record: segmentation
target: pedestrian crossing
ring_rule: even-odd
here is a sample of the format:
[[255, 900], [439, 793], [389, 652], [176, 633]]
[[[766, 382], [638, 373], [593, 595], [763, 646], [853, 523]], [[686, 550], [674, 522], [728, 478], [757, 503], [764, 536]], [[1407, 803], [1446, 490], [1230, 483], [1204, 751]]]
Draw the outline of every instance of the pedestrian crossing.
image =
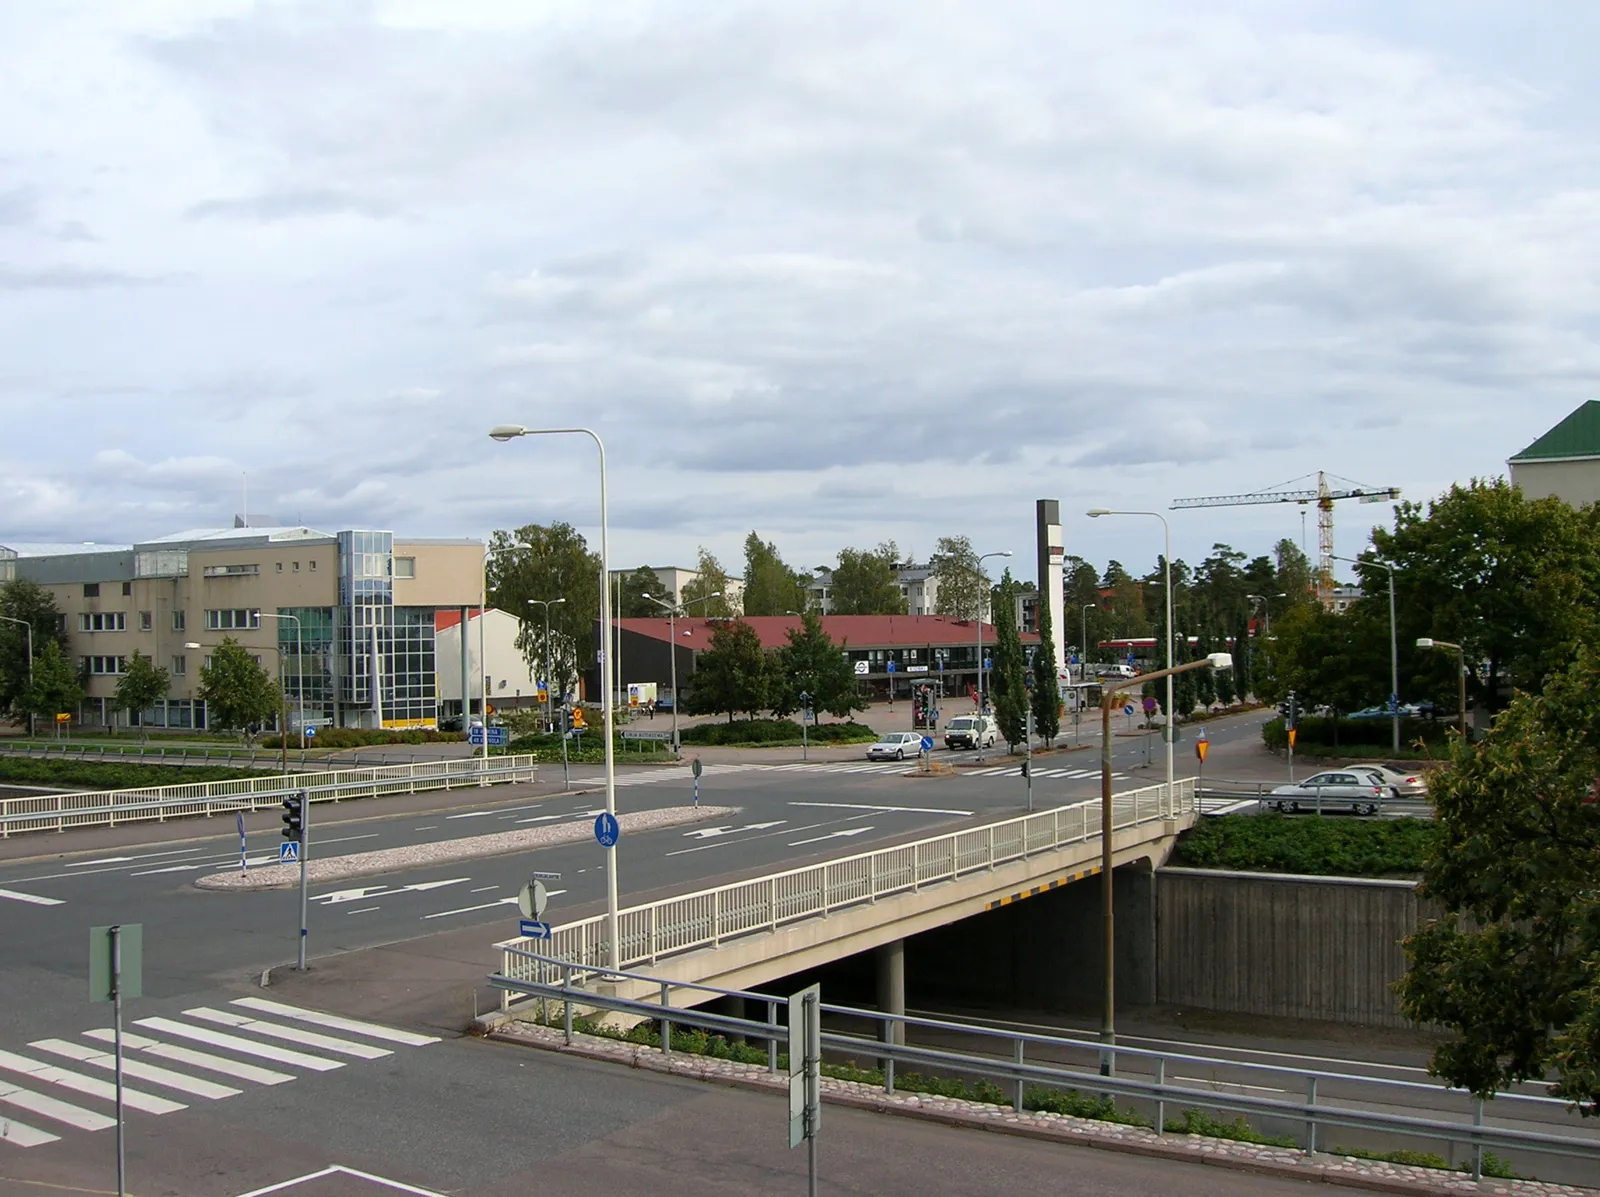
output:
[[[255, 997], [231, 1000], [226, 1009], [199, 1005], [175, 1017], [155, 1016], [137, 1019], [123, 1033], [124, 1108], [158, 1117], [182, 1111], [194, 1102], [215, 1101], [241, 1095], [251, 1085], [272, 1086], [290, 1082], [303, 1074], [335, 1071], [351, 1064], [393, 1056], [397, 1049], [422, 1047], [440, 1041], [435, 1037]], [[0, 1049], [0, 1147], [33, 1147], [59, 1141], [66, 1130], [97, 1132], [114, 1126], [115, 1082], [114, 1029], [101, 1026], [84, 1031], [77, 1039], [46, 1037], [27, 1043], [27, 1052]], [[11, 1117], [18, 1110], [26, 1121]]]
[[[1072, 780], [1080, 780], [1090, 778], [1101, 778], [1101, 769], [1034, 768], [1031, 775], [1035, 778], [1054, 778]], [[1021, 765], [1007, 765], [964, 771], [964, 776], [977, 777], [998, 777], [1019, 778], [1023, 775]], [[1119, 772], [1113, 772], [1111, 776], [1112, 780], [1125, 780], [1127, 775]]]
[[[701, 779], [736, 773], [759, 772], [763, 773], [800, 772], [811, 774], [901, 775], [916, 767], [914, 762], [835, 762], [768, 764], [744, 763], [704, 765]], [[672, 767], [646, 772], [618, 775], [614, 784], [619, 788], [670, 782], [691, 783], [694, 777], [689, 768]], [[1034, 778], [1056, 778], [1074, 780], [1100, 776], [1099, 768], [1034, 768]], [[1021, 777], [1020, 763], [960, 770], [962, 777]], [[574, 785], [603, 787], [604, 776], [574, 779]], [[1124, 780], [1127, 774], [1113, 773], [1113, 780]]]

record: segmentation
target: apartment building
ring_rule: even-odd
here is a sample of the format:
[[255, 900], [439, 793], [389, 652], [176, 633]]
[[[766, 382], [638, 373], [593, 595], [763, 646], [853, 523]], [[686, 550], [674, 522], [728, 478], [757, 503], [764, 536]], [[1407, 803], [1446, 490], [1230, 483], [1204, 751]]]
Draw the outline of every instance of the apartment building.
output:
[[[900, 593], [906, 604], [906, 613], [911, 616], [934, 615], [937, 609], [938, 579], [929, 564], [905, 563], [894, 566]], [[819, 569], [806, 586], [807, 606], [826, 616], [835, 612], [833, 597], [833, 574], [831, 570]]]
[[137, 722], [158, 727], [205, 728], [205, 705], [198, 695], [200, 669], [223, 638], [233, 637], [282, 682], [296, 725], [402, 728], [434, 726], [438, 717], [438, 667], [435, 634], [437, 612], [474, 607], [479, 600], [483, 544], [476, 540], [403, 538], [387, 531], [355, 530], [327, 533], [304, 527], [243, 527], [184, 532], [132, 545], [7, 545], [0, 548], [0, 580], [27, 577], [48, 589], [59, 610], [87, 691], [81, 719], [90, 724], [128, 723], [113, 707], [117, 679], [134, 653], [145, 655], [172, 674], [169, 696]]

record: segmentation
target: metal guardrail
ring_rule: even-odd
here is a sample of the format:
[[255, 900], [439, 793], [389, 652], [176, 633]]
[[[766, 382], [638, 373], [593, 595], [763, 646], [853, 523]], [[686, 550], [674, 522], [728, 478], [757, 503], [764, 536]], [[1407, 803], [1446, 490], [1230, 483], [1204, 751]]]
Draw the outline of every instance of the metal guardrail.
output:
[[[1165, 1134], [1168, 1108], [1224, 1111], [1301, 1127], [1299, 1146], [1309, 1154], [1318, 1151], [1326, 1127], [1359, 1130], [1470, 1148], [1472, 1178], [1482, 1178], [1483, 1152], [1530, 1151], [1600, 1163], [1600, 1139], [1487, 1125], [1484, 1100], [1438, 1084], [1325, 1070], [1308, 1069], [1187, 1052], [1115, 1047], [1093, 1040], [824, 1004], [821, 1011], [833, 1020], [861, 1020], [876, 1030], [865, 1035], [824, 1028], [823, 1051], [881, 1066], [885, 1093], [894, 1094], [897, 1065], [910, 1065], [1009, 1085], [1012, 1108], [1023, 1111], [1029, 1083], [1050, 1090], [1072, 1090], [1139, 1103], [1153, 1112], [1156, 1133]], [[771, 995], [668, 980], [626, 970], [593, 975], [643, 982], [657, 990], [658, 1001], [631, 999], [574, 982], [585, 970], [569, 961], [509, 947], [507, 955], [525, 962], [521, 972], [551, 977], [541, 982], [497, 973], [488, 979], [507, 996], [558, 1002], [566, 1043], [573, 1042], [574, 1007], [620, 1013], [659, 1022], [664, 1053], [671, 1055], [673, 1027], [684, 1026], [766, 1042], [769, 1073], [778, 1072], [780, 1044], [787, 1040], [787, 1020], [780, 1024], [777, 1012], [788, 1000]], [[1349, 1103], [1363, 1100], [1415, 1109], [1422, 1095], [1460, 1099], [1461, 1117], [1422, 1117], [1364, 1109]], [[674, 991], [697, 994], [690, 1001], [732, 996], [767, 1012], [763, 1021], [672, 1005]], [[916, 1032], [977, 1039], [979, 1051], [958, 1051], [895, 1041]], [[1178, 1077], [1169, 1081], [1169, 1070], [1244, 1073], [1249, 1082]], [[1510, 1092], [1495, 1094], [1497, 1103], [1550, 1105], [1554, 1098]], [[1117, 1074], [1118, 1059], [1147, 1067], [1149, 1076]], [[1306, 1095], [1303, 1101], [1252, 1094], [1273, 1089]], [[1082, 1055], [1084, 1064], [1041, 1058], [1044, 1052]]]
[[[784, 925], [954, 879], [1043, 852], [1099, 837], [1102, 811], [1098, 799], [985, 825], [625, 909], [619, 912], [620, 962], [624, 968], [719, 944], [738, 937], [774, 931]], [[1123, 828], [1183, 816], [1195, 810], [1193, 778], [1176, 781], [1171, 802], [1164, 783], [1115, 795], [1113, 828]], [[558, 926], [544, 943], [552, 956], [595, 969], [609, 963], [605, 915]], [[517, 939], [503, 942], [502, 973], [520, 979], [516, 969], [531, 940]]]
[[531, 755], [492, 757], [487, 768], [480, 757], [446, 759], [372, 768], [344, 769], [317, 773], [273, 774], [219, 781], [108, 791], [43, 795], [0, 799], [0, 839], [21, 832], [62, 831], [72, 827], [103, 826], [267, 809], [277, 806], [285, 795], [305, 789], [317, 803], [501, 783], [535, 781], [538, 761]]

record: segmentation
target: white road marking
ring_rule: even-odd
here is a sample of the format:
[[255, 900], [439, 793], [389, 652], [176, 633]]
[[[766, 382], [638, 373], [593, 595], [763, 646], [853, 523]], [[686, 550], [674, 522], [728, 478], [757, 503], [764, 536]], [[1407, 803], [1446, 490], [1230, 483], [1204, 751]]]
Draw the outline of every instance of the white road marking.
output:
[[0, 899], [7, 899], [36, 905], [51, 906], [64, 904], [64, 900], [51, 898], [5, 889], [0, 889]]
[[233, 1000], [230, 1004], [337, 1030], [342, 1030], [409, 1046], [422, 1046], [441, 1041], [438, 1037], [424, 1035], [377, 1024], [303, 1008], [256, 997], [247, 997]]
[[413, 831], [425, 831], [438, 829], [438, 825], [427, 825], [415, 827]]
[[[422, 916], [423, 920], [428, 920], [489, 909], [508, 904], [515, 904], [519, 899], [515, 896], [509, 896], [489, 903], [433, 913]], [[550, 897], [566, 893], [566, 889], [547, 890]]]
[[373, 912], [379, 910], [380, 906], [375, 905], [373, 906], [352, 909], [346, 912], [350, 915]]
[[[123, 1037], [124, 1047], [134, 1050], [141, 1050], [155, 1056], [260, 1084], [273, 1085], [292, 1081], [295, 1076], [179, 1045], [169, 1044], [125, 1031]], [[110, 1028], [99, 1028], [84, 1032], [85, 1037], [104, 1042], [114, 1042], [114, 1031]]]
[[469, 893], [477, 893], [488, 892], [496, 890], [501, 887], [494, 885], [488, 885], [490, 886], [478, 887], [469, 891]]
[[283, 1192], [309, 1182], [332, 1176], [349, 1176], [412, 1197], [447, 1197], [447, 1195], [434, 1190], [429, 1190], [339, 1165], [331, 1165], [318, 1171], [273, 1184], [239, 1195], [239, 1197], [266, 1197], [270, 1194]]
[[125, 856], [118, 857], [104, 858], [99, 860], [67, 863], [64, 868], [79, 868], [129, 862], [137, 858]]
[[[35, 1081], [53, 1084], [91, 1096], [115, 1101], [117, 1088], [114, 1083], [76, 1073], [6, 1051], [0, 1050], [0, 1068], [22, 1073]], [[184, 1104], [131, 1089], [123, 1085], [123, 1102], [125, 1107], [159, 1115], [187, 1108]]]
[[819, 836], [789, 843], [788, 846], [800, 846], [815, 843], [834, 838], [855, 836], [874, 829], [870, 824], [853, 828], [842, 829]]
[[794, 806], [867, 811], [887, 813], [907, 813], [970, 816], [976, 812], [970, 810], [935, 808], [920, 808], [867, 804], [836, 803], [809, 801], [793, 801], [788, 804]]
[[557, 815], [541, 815], [518, 820], [519, 823], [535, 823], [560, 819], [565, 816]]
[[35, 1128], [0, 1115], [0, 1141], [10, 1142], [22, 1147], [39, 1146], [50, 1142], [59, 1141], [59, 1136]]
[[5, 1102], [39, 1115], [80, 1129], [93, 1131], [116, 1126], [115, 1119], [73, 1105], [55, 1098], [28, 1090], [4, 1080], [0, 1080], [0, 1102]]
[[385, 885], [378, 885], [337, 891], [320, 895], [312, 895], [310, 900], [328, 905], [335, 905], [355, 900], [361, 900], [370, 895], [380, 894], [389, 888]]
[[405, 892], [423, 892], [467, 882], [472, 879], [468, 877], [455, 878], [408, 884], [395, 891], [396, 893]]
[[168, 1018], [153, 1017], [136, 1020], [136, 1024], [153, 1030], [281, 1064], [301, 1067], [320, 1072], [330, 1071], [344, 1067], [343, 1061], [333, 1061], [284, 1048], [263, 1044], [206, 1028], [191, 1026]]
[[344, 1040], [310, 1031], [263, 1021], [233, 1012], [198, 1006], [184, 1011], [185, 1016], [196, 1018], [271, 1038], [287, 1040], [303, 1047], [364, 1059], [375, 1059], [394, 1054], [392, 1050]]
[[[123, 1070], [125, 1075], [152, 1082], [195, 1096], [214, 1100], [240, 1094], [242, 1090], [184, 1074], [137, 1060], [123, 1059]], [[28, 1044], [32, 1048], [58, 1055], [105, 1070], [114, 1070], [116, 1066], [114, 1055], [100, 1048], [82, 1045], [59, 1039], [44, 1039]]]
[[463, 812], [452, 814], [446, 816], [447, 820], [452, 820], [494, 816], [498, 811], [486, 810], [484, 811], [475, 811]]

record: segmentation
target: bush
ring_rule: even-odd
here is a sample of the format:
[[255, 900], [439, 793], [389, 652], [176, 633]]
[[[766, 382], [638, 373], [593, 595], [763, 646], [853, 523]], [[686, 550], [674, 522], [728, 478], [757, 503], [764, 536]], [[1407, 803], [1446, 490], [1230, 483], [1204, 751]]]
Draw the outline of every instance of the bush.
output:
[[[561, 736], [537, 734], [518, 737], [511, 741], [505, 750], [492, 750], [492, 755], [516, 754], [533, 756], [539, 763], [560, 762], [563, 758]], [[637, 763], [651, 763], [672, 759], [669, 746], [645, 743], [643, 747], [622, 741], [620, 733], [613, 737], [614, 751], [618, 762]], [[576, 739], [568, 739], [566, 758], [570, 763], [599, 763], [604, 761], [604, 747], [599, 730], [589, 729]]]
[[[290, 749], [310, 748], [315, 749], [344, 749], [393, 745], [453, 742], [464, 742], [467, 736], [461, 732], [440, 732], [430, 729], [413, 729], [391, 730], [321, 727], [312, 738], [304, 739], [298, 731], [289, 736]], [[281, 748], [281, 738], [272, 734], [261, 741], [263, 748]]]
[[1421, 872], [1424, 860], [1437, 841], [1437, 826], [1433, 821], [1416, 819], [1358, 820], [1272, 814], [1205, 817], [1180, 837], [1174, 853], [1174, 863], [1191, 867], [1354, 877], [1412, 876]]
[[[1356, 1148], [1337, 1147], [1332, 1150], [1332, 1154], [1354, 1158], [1441, 1170], [1450, 1170], [1450, 1165], [1444, 1157], [1434, 1153], [1405, 1149], [1382, 1152]], [[1482, 1153], [1482, 1176], [1503, 1179], [1524, 1179], [1510, 1167], [1509, 1163], [1487, 1149]], [[1459, 1172], [1470, 1172], [1470, 1164], [1464, 1164], [1454, 1169]]]
[[[797, 745], [802, 742], [802, 729], [798, 722], [787, 719], [749, 719], [730, 723], [706, 722], [682, 728], [679, 736], [681, 743], [708, 746], [782, 746]], [[820, 723], [809, 728], [807, 738], [811, 743], [826, 744], [873, 743], [878, 736], [870, 727], [853, 722]]]
[[131, 789], [261, 776], [263, 770], [226, 765], [204, 766], [133, 764], [0, 757], [0, 781], [58, 786], [80, 786], [86, 789], [103, 790]]
[[[1381, 759], [1393, 757], [1390, 722], [1386, 720], [1360, 720], [1302, 717], [1297, 725], [1296, 754], [1327, 755], [1318, 749], [1334, 749], [1335, 723], [1337, 723], [1337, 755], [1377, 757]], [[1419, 743], [1432, 747], [1445, 745], [1453, 722], [1410, 718], [1401, 720], [1401, 756], [1407, 759], [1430, 753], [1418, 753], [1415, 746]], [[1276, 753], [1287, 750], [1287, 733], [1282, 716], [1263, 724], [1262, 735], [1265, 746]]]
[[1298, 1146], [1293, 1138], [1268, 1136], [1252, 1127], [1242, 1115], [1230, 1121], [1224, 1121], [1202, 1111], [1186, 1109], [1181, 1118], [1167, 1120], [1165, 1130], [1172, 1133], [1188, 1134], [1254, 1144], [1292, 1148]]

